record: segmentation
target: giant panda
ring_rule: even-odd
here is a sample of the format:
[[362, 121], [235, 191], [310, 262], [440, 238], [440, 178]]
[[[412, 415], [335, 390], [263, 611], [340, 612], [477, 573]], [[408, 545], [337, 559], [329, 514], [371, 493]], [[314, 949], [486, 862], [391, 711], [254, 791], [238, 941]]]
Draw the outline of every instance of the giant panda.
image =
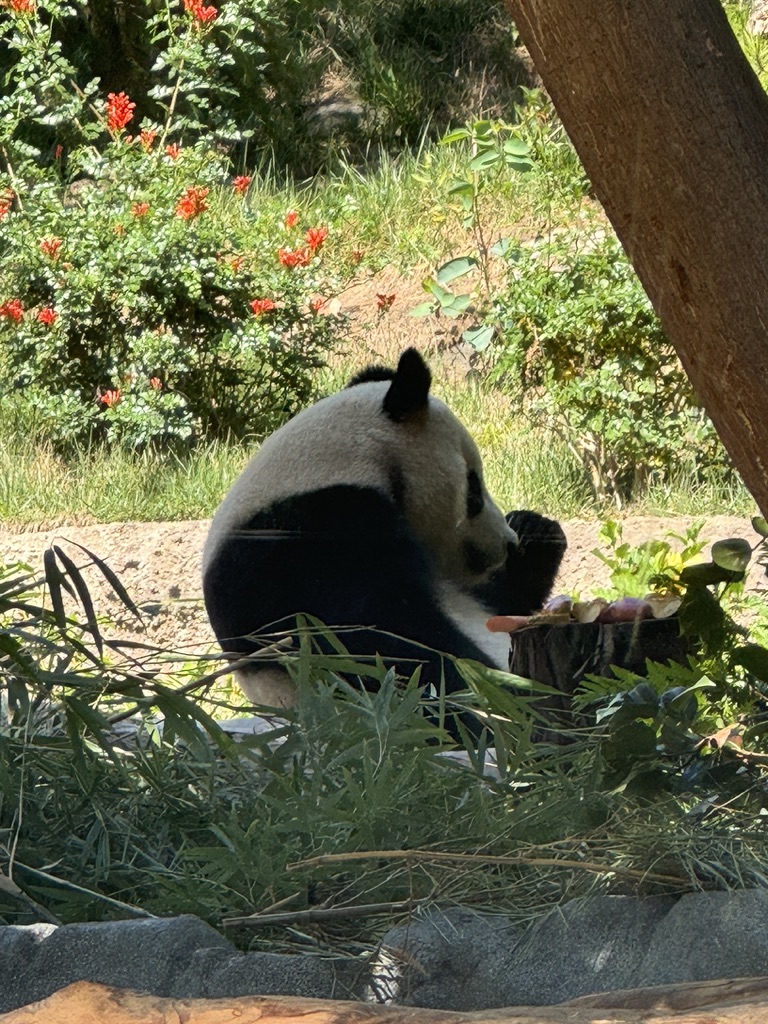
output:
[[[509, 635], [490, 632], [484, 624], [492, 614], [526, 614], [541, 606], [550, 591], [566, 545], [560, 525], [533, 512], [514, 512], [505, 517], [486, 492], [480, 455], [468, 431], [443, 402], [430, 395], [431, 373], [417, 349], [407, 348], [394, 369], [369, 365], [342, 390], [304, 410], [268, 437], [232, 487], [213, 518], [203, 553], [203, 590], [207, 613], [221, 648], [230, 655], [251, 655], [296, 626], [296, 614], [308, 613], [324, 622], [356, 657], [378, 655], [408, 677], [421, 665], [420, 682], [452, 693], [466, 686], [447, 654], [507, 670]], [[237, 678], [249, 700], [272, 708], [291, 704], [295, 694], [288, 674], [277, 663], [255, 659]]]

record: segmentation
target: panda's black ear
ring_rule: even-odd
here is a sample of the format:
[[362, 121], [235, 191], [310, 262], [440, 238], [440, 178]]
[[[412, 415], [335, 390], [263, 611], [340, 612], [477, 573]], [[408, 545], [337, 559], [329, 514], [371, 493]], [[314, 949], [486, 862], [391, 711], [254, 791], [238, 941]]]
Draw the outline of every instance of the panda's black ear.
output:
[[409, 417], [426, 408], [431, 382], [431, 372], [416, 348], [408, 348], [401, 355], [395, 375], [384, 399], [383, 406], [384, 412], [393, 420], [400, 421]]

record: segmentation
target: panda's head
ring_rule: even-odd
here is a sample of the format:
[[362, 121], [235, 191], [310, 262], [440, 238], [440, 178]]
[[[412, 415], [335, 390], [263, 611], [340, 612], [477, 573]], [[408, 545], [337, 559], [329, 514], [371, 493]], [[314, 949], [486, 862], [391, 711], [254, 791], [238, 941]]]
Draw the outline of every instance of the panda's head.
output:
[[345, 389], [304, 410], [267, 439], [230, 492], [216, 516], [215, 535], [243, 526], [254, 513], [282, 499], [336, 485], [368, 486], [386, 494], [399, 509], [430, 558], [438, 578], [469, 588], [479, 583], [506, 560], [509, 543], [516, 543], [517, 537], [485, 489], [480, 454], [468, 431], [444, 403], [430, 395], [431, 374], [419, 353], [411, 347], [402, 354], [396, 370], [372, 365], [356, 376]]

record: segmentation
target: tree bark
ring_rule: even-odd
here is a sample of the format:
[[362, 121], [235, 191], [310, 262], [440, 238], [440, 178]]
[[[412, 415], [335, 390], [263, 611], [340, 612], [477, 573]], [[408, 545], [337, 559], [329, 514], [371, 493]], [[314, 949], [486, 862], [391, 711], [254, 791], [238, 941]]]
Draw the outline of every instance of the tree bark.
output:
[[514, 0], [506, 3], [602, 204], [632, 262], [703, 405], [764, 516], [768, 512], [768, 100], [728, 24], [718, 0]]

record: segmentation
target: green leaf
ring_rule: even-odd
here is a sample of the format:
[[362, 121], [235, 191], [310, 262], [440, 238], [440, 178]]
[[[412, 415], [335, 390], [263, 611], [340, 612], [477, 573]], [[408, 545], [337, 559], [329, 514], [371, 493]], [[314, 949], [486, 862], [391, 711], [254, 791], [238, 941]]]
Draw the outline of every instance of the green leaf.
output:
[[441, 306], [450, 304], [454, 297], [452, 292], [444, 288], [435, 280], [430, 278], [425, 280], [423, 283], [424, 290], [430, 293], [437, 299]]
[[447, 133], [439, 141], [439, 145], [450, 145], [467, 139], [471, 136], [469, 130], [465, 128], [460, 128]]
[[749, 564], [751, 557], [751, 547], [746, 540], [739, 538], [732, 538], [715, 542], [711, 552], [713, 562], [719, 566], [732, 572], [743, 573]]
[[479, 327], [466, 329], [462, 334], [462, 338], [478, 352], [484, 351], [490, 344], [493, 339], [495, 331], [495, 324], [487, 324]]
[[453, 318], [463, 315], [471, 304], [472, 300], [471, 295], [465, 294], [453, 295], [450, 301], [441, 302], [440, 311], [448, 317]]
[[511, 238], [506, 237], [505, 238], [501, 238], [489, 249], [492, 255], [500, 256], [504, 257], [514, 244]]
[[761, 681], [768, 682], [768, 649], [758, 644], [747, 644], [735, 652], [733, 660], [735, 664], [743, 667]]
[[410, 317], [421, 317], [431, 315], [436, 311], [436, 305], [432, 302], [424, 302], [411, 309], [409, 313]]
[[768, 537], [768, 520], [767, 520], [761, 516], [756, 516], [750, 519], [754, 530], [763, 537]]
[[510, 138], [505, 141], [503, 145], [503, 150], [506, 155], [518, 157], [528, 157], [530, 154], [530, 148], [522, 139], [516, 138]]
[[485, 170], [499, 163], [502, 158], [500, 153], [495, 149], [489, 149], [478, 153], [470, 162], [468, 166], [471, 171], [476, 172]]
[[441, 284], [446, 285], [460, 277], [465, 275], [478, 266], [478, 260], [470, 256], [464, 256], [450, 260], [439, 267], [436, 273], [436, 279]]

